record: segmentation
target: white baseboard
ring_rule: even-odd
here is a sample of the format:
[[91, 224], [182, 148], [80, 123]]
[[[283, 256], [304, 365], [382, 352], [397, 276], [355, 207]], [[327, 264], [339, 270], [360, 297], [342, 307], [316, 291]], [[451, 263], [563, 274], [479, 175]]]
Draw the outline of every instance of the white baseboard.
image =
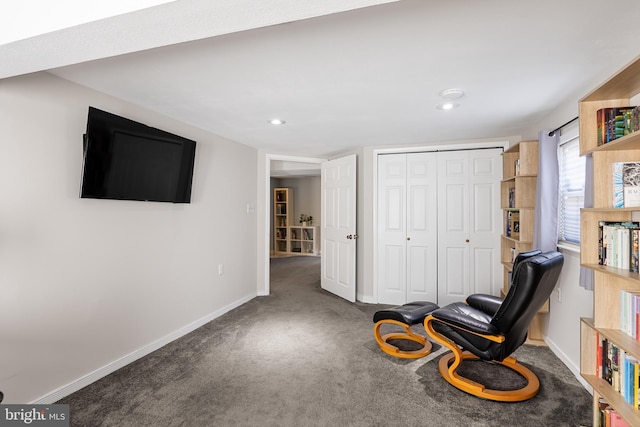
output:
[[33, 404], [51, 404], [81, 389], [127, 365], [145, 356], [179, 338], [189, 333], [233, 309], [255, 298], [255, 295], [248, 295], [197, 320], [151, 343], [81, 377], [64, 386], [57, 389], [30, 403]]
[[358, 295], [356, 299], [360, 302], [370, 304], [376, 304], [377, 302], [371, 297], [366, 297], [362, 295]]
[[565, 364], [574, 375], [581, 384], [589, 393], [593, 395], [593, 390], [591, 386], [581, 376], [579, 367], [573, 364], [571, 360], [566, 356], [552, 340], [545, 338], [545, 341], [549, 347], [552, 352]]

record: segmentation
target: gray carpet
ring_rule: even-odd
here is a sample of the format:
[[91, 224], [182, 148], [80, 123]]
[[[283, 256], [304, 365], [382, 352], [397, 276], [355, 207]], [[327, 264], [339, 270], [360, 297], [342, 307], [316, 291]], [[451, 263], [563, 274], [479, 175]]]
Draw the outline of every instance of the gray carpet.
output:
[[[434, 353], [423, 359], [407, 360], [394, 358], [381, 352], [372, 335], [372, 316], [381, 306], [358, 303], [351, 304], [322, 290], [319, 285], [320, 259], [315, 256], [272, 259], [271, 296], [257, 298], [181, 338], [58, 402], [70, 404], [72, 426], [444, 426], [570, 426], [591, 425], [591, 398], [569, 371], [547, 348], [523, 346], [516, 353], [517, 358], [537, 374], [541, 382], [540, 394], [527, 402], [515, 403], [490, 402], [465, 394], [446, 383], [437, 372], [437, 360], [447, 350], [436, 345]], [[469, 376], [487, 369], [472, 366], [480, 362], [465, 362]], [[488, 376], [503, 377], [487, 371]]]

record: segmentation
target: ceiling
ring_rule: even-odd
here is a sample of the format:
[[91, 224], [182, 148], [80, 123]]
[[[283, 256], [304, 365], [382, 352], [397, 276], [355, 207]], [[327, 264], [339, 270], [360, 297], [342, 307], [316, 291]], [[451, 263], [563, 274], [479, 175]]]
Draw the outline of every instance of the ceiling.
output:
[[[640, 54], [640, 3], [614, 0], [604, 6], [601, 0], [542, 0], [523, 2], [508, 0], [293, 1], [225, 0], [182, 0], [0, 46], [0, 55], [8, 59], [0, 64], [0, 78], [43, 70], [252, 147], [274, 153], [328, 158], [358, 147], [406, 145], [515, 136], [531, 137], [539, 126], [555, 127], [577, 115], [577, 99]], [[444, 101], [438, 93], [453, 87], [465, 91], [457, 109], [445, 112], [435, 107]], [[572, 108], [560, 122], [544, 123], [551, 113], [569, 104]], [[277, 117], [286, 121], [285, 125], [273, 126], [267, 120]], [[205, 13], [213, 2], [219, 5], [215, 13]], [[26, 61], [25, 48], [34, 59]]]

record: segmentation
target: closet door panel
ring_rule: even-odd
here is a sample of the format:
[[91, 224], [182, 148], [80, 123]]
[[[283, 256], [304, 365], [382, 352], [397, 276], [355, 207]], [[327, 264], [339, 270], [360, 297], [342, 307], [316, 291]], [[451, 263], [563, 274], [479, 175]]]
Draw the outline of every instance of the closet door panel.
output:
[[437, 210], [437, 162], [436, 153], [412, 153], [407, 155], [407, 225], [406, 242], [408, 255], [407, 270], [407, 302], [421, 300], [437, 302], [437, 229], [438, 225]]
[[470, 223], [469, 246], [471, 252], [470, 263], [470, 276], [469, 293], [485, 293], [498, 295], [502, 282], [502, 267], [500, 263], [500, 239], [502, 218], [500, 208], [500, 182], [502, 178], [502, 149], [488, 149], [469, 152], [472, 154], [469, 181], [472, 188], [470, 201], [472, 214], [469, 219]]
[[378, 302], [386, 304], [402, 304], [406, 303], [406, 195], [406, 154], [378, 155], [378, 168], [377, 233], [378, 237], [376, 271], [376, 275], [378, 294]]
[[441, 306], [464, 299], [469, 289], [469, 199], [469, 151], [452, 151], [438, 153], [438, 264], [438, 304]]

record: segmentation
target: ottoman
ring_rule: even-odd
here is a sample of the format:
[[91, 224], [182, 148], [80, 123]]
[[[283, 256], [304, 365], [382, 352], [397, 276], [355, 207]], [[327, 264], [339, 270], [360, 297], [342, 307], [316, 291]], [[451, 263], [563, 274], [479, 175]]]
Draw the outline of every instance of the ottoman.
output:
[[[376, 312], [373, 317], [375, 338], [382, 351], [392, 356], [400, 358], [419, 358], [427, 355], [431, 352], [432, 345], [426, 338], [411, 331], [410, 327], [415, 324], [422, 323], [427, 315], [439, 308], [436, 304], [430, 302], [420, 301], [416, 301], [410, 303]], [[392, 340], [409, 340], [417, 343], [422, 347], [416, 350], [402, 350], [388, 342]], [[381, 336], [380, 330], [382, 325], [394, 325], [402, 327], [402, 331], [391, 332]]]

